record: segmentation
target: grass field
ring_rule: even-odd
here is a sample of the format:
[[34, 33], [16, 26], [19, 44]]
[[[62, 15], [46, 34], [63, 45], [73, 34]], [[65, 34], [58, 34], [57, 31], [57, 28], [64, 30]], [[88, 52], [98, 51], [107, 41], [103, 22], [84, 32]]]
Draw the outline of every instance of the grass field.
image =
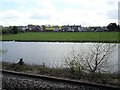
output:
[[103, 41], [108, 42], [120, 42], [120, 32], [28, 32], [24, 33], [14, 34], [6, 35], [2, 35], [2, 40], [9, 40], [24, 41], [66, 41], [70, 42], [68, 41], [75, 42], [89, 41], [93, 42], [91, 41], [96, 41], [101, 42], [101, 41], [105, 42]]

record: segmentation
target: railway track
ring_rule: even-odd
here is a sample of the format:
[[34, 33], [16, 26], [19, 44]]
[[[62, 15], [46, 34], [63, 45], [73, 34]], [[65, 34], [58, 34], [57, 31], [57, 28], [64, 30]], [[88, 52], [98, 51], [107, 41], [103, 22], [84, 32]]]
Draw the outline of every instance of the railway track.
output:
[[92, 83], [88, 83], [75, 80], [72, 80], [60, 78], [53, 77], [42, 75], [29, 74], [25, 73], [11, 71], [5, 70], [1, 70], [1, 74], [0, 77], [2, 74], [2, 88], [6, 90], [8, 89], [17, 90], [15, 89], [20, 90], [32, 90], [36, 89], [41, 90], [120, 90], [120, 87], [114, 86], [110, 86], [98, 84]]

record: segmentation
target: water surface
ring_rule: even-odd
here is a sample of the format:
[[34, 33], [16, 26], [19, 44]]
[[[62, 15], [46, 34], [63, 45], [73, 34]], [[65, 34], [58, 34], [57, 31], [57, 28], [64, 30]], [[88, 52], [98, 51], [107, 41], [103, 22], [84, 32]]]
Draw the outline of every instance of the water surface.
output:
[[[25, 63], [32, 64], [41, 64], [45, 63], [46, 65], [51, 67], [52, 66], [59, 66], [63, 64], [64, 62], [64, 57], [66, 57], [70, 55], [70, 54], [73, 50], [77, 52], [79, 51], [82, 46], [82, 50], [83, 49], [87, 48], [90, 44], [94, 44], [92, 43], [75, 43], [59, 42], [8, 42], [4, 41], [6, 42], [1, 42], [2, 44], [2, 49], [8, 52], [3, 52], [2, 56], [2, 60], [4, 61], [11, 62], [18, 62], [20, 58], [23, 58], [25, 62]], [[118, 56], [118, 47], [116, 47], [116, 49], [114, 51], [109, 57], [110, 63], [108, 64], [112, 66], [111, 67], [112, 71], [113, 71], [117, 70]], [[115, 68], [112, 68], [113, 67]]]

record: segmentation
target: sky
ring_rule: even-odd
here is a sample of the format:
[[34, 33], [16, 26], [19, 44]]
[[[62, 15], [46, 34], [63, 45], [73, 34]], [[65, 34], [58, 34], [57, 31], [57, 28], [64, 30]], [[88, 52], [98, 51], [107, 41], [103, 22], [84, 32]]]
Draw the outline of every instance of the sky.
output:
[[47, 24], [54, 25], [73, 25], [92, 26], [105, 26], [112, 22], [119, 24], [118, 23], [118, 4], [119, 0], [0, 0], [0, 25], [7, 26], [18, 25], [22, 25], [24, 26], [29, 24], [40, 25], [49, 25]]

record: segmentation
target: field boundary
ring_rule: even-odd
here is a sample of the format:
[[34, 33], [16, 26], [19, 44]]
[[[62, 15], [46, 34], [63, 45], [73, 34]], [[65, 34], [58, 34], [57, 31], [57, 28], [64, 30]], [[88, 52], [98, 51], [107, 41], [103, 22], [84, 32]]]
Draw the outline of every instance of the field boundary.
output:
[[1, 41], [7, 41], [20, 42], [68, 42], [81, 43], [88, 43], [86, 42], [95, 43], [120, 43], [120, 39], [119, 41], [93, 41], [95, 40], [91, 41], [83, 40], [84, 41], [72, 40], [0, 40]]

